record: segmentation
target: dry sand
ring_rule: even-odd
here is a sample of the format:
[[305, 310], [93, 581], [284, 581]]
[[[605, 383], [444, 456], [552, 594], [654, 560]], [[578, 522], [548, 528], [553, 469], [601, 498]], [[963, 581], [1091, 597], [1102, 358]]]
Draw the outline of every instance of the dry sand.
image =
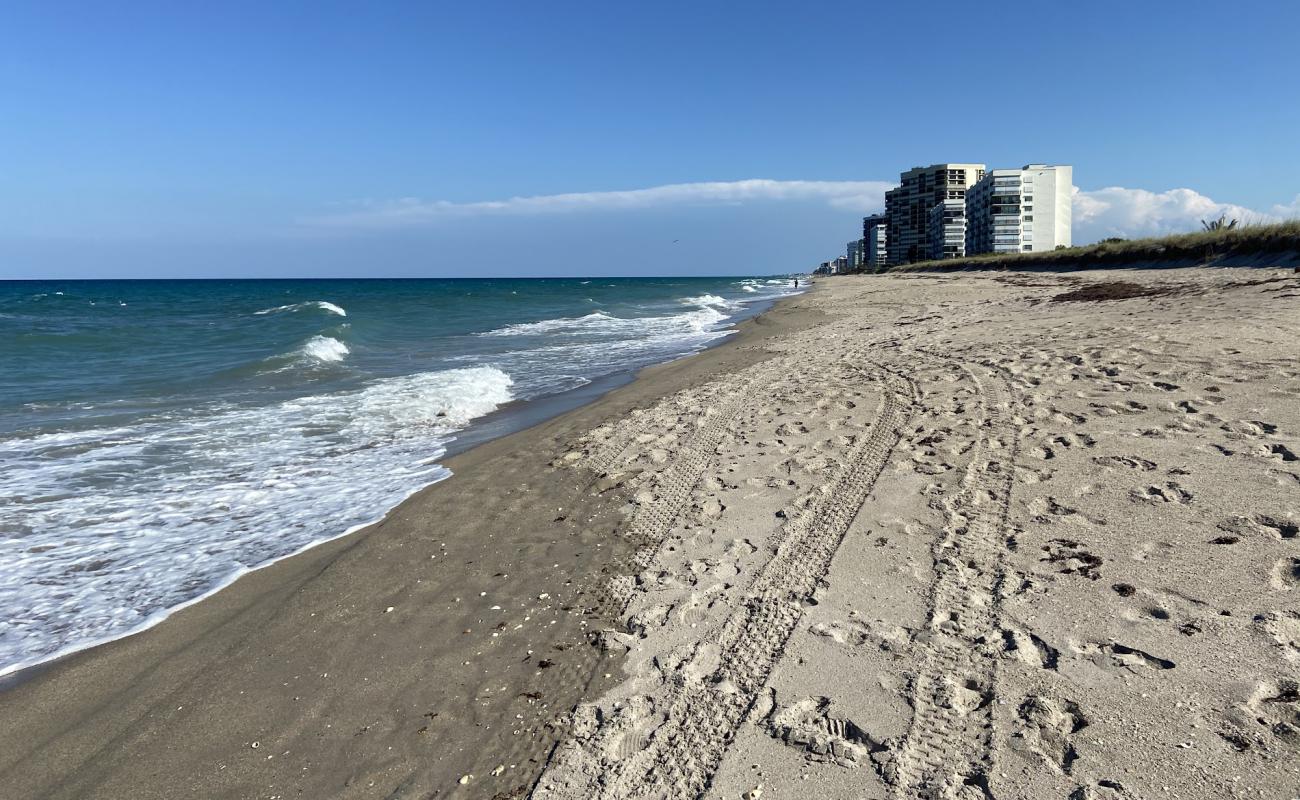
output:
[[625, 631], [607, 635], [610, 649], [627, 652], [624, 681], [576, 712], [575, 735], [557, 751], [535, 791], [536, 798], [801, 797], [834, 798], [1123, 798], [1294, 797], [1300, 784], [1300, 537], [1300, 312], [1300, 280], [1289, 271], [1182, 270], [1049, 276], [970, 274], [829, 280], [804, 301], [829, 314], [826, 322], [765, 344], [780, 355], [591, 433], [581, 448], [591, 472], [624, 476], [638, 505], [629, 527], [642, 542], [635, 580], [626, 585]]
[[159, 797], [914, 798], [1293, 798], [1300, 775], [1300, 276], [1278, 270], [1184, 270], [1094, 273], [917, 275], [831, 279], [753, 321], [729, 344], [657, 369], [588, 407], [454, 458], [455, 478], [415, 496], [380, 525], [249, 576], [146, 633], [79, 655], [0, 695], [0, 797]]

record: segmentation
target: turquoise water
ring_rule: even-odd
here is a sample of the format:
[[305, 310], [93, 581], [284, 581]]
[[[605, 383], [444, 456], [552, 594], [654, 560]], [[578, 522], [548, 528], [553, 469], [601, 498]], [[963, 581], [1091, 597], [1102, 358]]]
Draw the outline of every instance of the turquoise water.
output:
[[585, 384], [701, 349], [727, 335], [731, 323], [792, 290], [790, 278], [653, 279], [0, 282], [0, 561], [0, 675], [145, 627], [255, 568], [375, 520], [411, 493], [451, 474], [438, 463], [450, 443], [482, 417], [512, 401], [539, 401]]

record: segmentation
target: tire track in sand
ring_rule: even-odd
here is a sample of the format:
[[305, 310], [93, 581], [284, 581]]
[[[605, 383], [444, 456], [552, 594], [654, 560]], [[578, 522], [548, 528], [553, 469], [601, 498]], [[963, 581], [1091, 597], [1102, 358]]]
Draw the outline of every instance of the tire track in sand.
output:
[[[605, 620], [623, 618], [636, 587], [636, 575], [648, 566], [710, 464], [724, 433], [753, 399], [755, 388], [772, 378], [771, 365], [764, 362], [739, 373], [732, 389], [721, 404], [702, 409], [698, 426], [679, 452], [678, 458], [661, 472], [655, 501], [638, 507], [625, 535], [634, 548], [630, 553], [613, 561], [608, 569], [611, 577], [591, 588], [586, 613]], [[603, 657], [599, 651], [588, 648], [556, 667], [553, 678], [564, 683], [589, 688]], [[612, 437], [584, 467], [593, 474], [604, 475], [628, 448], [636, 435], [644, 430], [641, 425], [627, 424]]]
[[540, 781], [534, 797], [547, 800], [561, 798], [675, 798], [700, 796], [707, 788], [740, 723], [750, 709], [802, 613], [802, 604], [825, 574], [846, 532], [888, 461], [916, 404], [916, 387], [901, 373], [876, 365], [888, 381], [871, 431], [855, 444], [828, 493], [795, 518], [775, 554], [761, 568], [741, 603], [731, 612], [711, 646], [725, 656], [715, 668], [664, 685], [664, 722], [648, 737], [644, 749], [615, 764], [602, 767], [591, 743], [574, 742], [560, 751]]
[[934, 546], [935, 573], [931, 591], [928, 652], [912, 686], [913, 721], [895, 760], [886, 773], [896, 798], [993, 798], [988, 779], [992, 772], [992, 706], [996, 698], [997, 644], [999, 640], [997, 597], [1002, 577], [1017, 438], [1011, 419], [1011, 392], [999, 372], [968, 365], [963, 368], [977, 386], [984, 411], [976, 451], [965, 473], [961, 489], [949, 507], [949, 519], [942, 538]]
[[[712, 461], [724, 434], [756, 396], [756, 388], [771, 380], [776, 373], [771, 362], [765, 362], [747, 370], [734, 390], [721, 405], [703, 410], [701, 417], [703, 421], [672, 463], [661, 474], [655, 489], [655, 501], [638, 506], [626, 535], [636, 549], [626, 558], [618, 562], [615, 578], [610, 581], [601, 600], [606, 609], [617, 616], [624, 611], [633, 594], [637, 574], [648, 567], [671, 528], [690, 500], [693, 491]], [[608, 470], [614, 459], [626, 449], [626, 443], [601, 469]], [[625, 439], [630, 442], [635, 431], [633, 427]]]

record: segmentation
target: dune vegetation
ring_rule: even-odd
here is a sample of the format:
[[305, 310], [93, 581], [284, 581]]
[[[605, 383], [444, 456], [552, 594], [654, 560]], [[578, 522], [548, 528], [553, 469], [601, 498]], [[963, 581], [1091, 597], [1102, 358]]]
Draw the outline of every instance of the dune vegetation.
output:
[[1157, 237], [1137, 239], [1110, 238], [1091, 244], [1045, 252], [1002, 254], [985, 254], [956, 259], [928, 261], [889, 267], [883, 271], [1019, 270], [1061, 270], [1139, 267], [1230, 266], [1300, 266], [1300, 220], [1263, 224], [1240, 224], [1222, 219], [1204, 222], [1201, 231]]

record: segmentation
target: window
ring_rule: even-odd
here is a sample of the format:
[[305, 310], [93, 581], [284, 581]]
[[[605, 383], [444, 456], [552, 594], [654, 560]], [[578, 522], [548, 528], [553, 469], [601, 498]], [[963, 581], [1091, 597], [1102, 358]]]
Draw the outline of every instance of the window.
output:
[[1027, 245], [1023, 245], [1023, 250], [1026, 251], [1031, 251], [1032, 249], [1032, 245], [1026, 244]]
[[[1033, 220], [1033, 216], [1031, 215], [1027, 215], [1022, 218], [1026, 222], [1032, 222]], [[1025, 209], [1028, 210], [1032, 210], [1030, 209]]]
[[1023, 206], [1023, 210], [1027, 212], [1031, 212], [1033, 211], [1033, 207], [1029, 205]]

